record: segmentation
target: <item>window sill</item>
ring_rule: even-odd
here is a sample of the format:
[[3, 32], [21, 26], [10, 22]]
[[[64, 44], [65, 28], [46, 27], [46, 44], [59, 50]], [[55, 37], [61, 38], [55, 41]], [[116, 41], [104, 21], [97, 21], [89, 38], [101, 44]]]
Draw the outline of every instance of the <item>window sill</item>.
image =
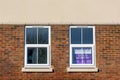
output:
[[53, 72], [53, 68], [22, 68], [22, 72]]
[[98, 68], [69, 68], [71, 67], [67, 68], [67, 72], [98, 72]]

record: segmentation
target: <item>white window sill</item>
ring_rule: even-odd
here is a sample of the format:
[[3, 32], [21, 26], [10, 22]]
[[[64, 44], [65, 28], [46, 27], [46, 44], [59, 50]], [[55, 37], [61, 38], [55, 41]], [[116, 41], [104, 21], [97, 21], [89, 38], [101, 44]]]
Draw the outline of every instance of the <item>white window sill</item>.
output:
[[69, 68], [71, 67], [67, 68], [67, 72], [98, 72], [98, 68]]
[[22, 72], [53, 72], [53, 68], [22, 68]]

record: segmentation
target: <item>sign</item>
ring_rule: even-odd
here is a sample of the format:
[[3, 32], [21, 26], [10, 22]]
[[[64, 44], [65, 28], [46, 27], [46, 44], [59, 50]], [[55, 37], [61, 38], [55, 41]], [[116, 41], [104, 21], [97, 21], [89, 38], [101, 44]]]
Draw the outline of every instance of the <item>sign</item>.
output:
[[90, 47], [84, 47], [82, 48], [73, 48], [73, 55], [74, 53], [73, 62], [76, 64], [92, 64], [92, 48]]

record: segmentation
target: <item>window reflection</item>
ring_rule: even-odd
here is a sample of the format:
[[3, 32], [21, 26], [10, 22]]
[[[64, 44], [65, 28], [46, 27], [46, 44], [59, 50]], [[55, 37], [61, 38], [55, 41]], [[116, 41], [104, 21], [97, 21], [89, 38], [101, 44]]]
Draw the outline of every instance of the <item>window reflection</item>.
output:
[[47, 48], [38, 48], [38, 63], [41, 64], [46, 64], [47, 62]]
[[27, 55], [27, 63], [30, 64], [36, 64], [37, 62], [37, 48], [28, 48], [27, 51], [28, 52]]
[[37, 28], [27, 28], [26, 31], [26, 43], [29, 44], [37, 44]]
[[48, 44], [48, 28], [39, 28], [38, 31], [38, 44]]

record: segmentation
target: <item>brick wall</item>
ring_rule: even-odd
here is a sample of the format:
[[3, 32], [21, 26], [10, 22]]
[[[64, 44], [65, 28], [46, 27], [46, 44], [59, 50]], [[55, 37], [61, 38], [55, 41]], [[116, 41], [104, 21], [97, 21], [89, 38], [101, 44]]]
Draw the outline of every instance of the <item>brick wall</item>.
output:
[[97, 67], [99, 68], [99, 72], [95, 73], [68, 73], [66, 70], [66, 69], [69, 65], [69, 26], [67, 25], [51, 25], [51, 63], [53, 67], [54, 65], [54, 72], [50, 73], [30, 73], [24, 72], [24, 74], [21, 70], [24, 65], [24, 25], [0, 25], [0, 80], [119, 80], [120, 78], [120, 35], [120, 26], [97, 26], [95, 27], [96, 31], [96, 53]]

